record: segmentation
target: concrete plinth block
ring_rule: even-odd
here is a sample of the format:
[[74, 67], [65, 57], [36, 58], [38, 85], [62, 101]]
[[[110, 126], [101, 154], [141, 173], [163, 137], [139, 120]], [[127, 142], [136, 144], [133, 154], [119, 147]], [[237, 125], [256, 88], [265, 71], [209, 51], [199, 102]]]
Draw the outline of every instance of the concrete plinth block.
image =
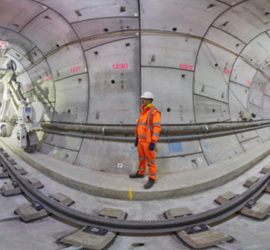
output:
[[33, 177], [26, 180], [31, 184], [31, 186], [32, 184], [34, 188], [39, 189], [44, 187], [44, 186], [37, 178]]
[[35, 220], [40, 219], [44, 217], [48, 216], [48, 212], [38, 203], [33, 203], [35, 204], [25, 204], [18, 207], [14, 212], [14, 213], [19, 215], [21, 220], [25, 222], [29, 222]]
[[230, 191], [228, 191], [218, 196], [217, 199], [213, 200], [218, 204], [221, 205], [231, 200], [237, 196], [238, 196], [238, 195]]
[[240, 210], [240, 213], [243, 215], [256, 219], [262, 220], [268, 217], [269, 210], [269, 206], [266, 204], [259, 202], [257, 202], [253, 200], [250, 200], [245, 206], [245, 207]]
[[2, 153], [5, 158], [8, 158], [9, 156], [9, 154], [7, 152], [3, 151]]
[[122, 210], [118, 209], [110, 208], [104, 208], [99, 212], [99, 216], [106, 217], [110, 218], [121, 219], [121, 220], [126, 219], [127, 215], [127, 213]]
[[[90, 226], [86, 226], [81, 229], [80, 230], [75, 232], [60, 239], [58, 240], [61, 242], [65, 244], [76, 246], [82, 246], [83, 248], [90, 249], [102, 249], [106, 248], [106, 249], [112, 244], [118, 234], [115, 233], [107, 230], [103, 228]], [[99, 216], [107, 217], [111, 218], [120, 219], [126, 219], [127, 215], [124, 211], [118, 209], [108, 208], [104, 208], [99, 212]]]
[[270, 184], [266, 187], [265, 191], [266, 193], [270, 193]]
[[14, 169], [21, 175], [26, 175], [27, 174], [26, 170], [22, 167], [18, 166], [14, 166]]
[[49, 196], [49, 197], [65, 206], [70, 206], [75, 203], [74, 202], [69, 196], [68, 196], [64, 194], [58, 192], [58, 193], [53, 194]]
[[9, 163], [12, 165], [16, 165], [17, 164], [15, 160], [11, 158], [8, 158]]
[[181, 217], [184, 217], [192, 215], [192, 212], [186, 207], [179, 207], [181, 208], [176, 208], [170, 209], [166, 211], [163, 213], [165, 218], [170, 219]]
[[21, 194], [22, 192], [17, 183], [15, 182], [5, 182], [1, 188], [3, 196], [9, 196]]
[[253, 176], [251, 177], [242, 185], [248, 188], [252, 186], [254, 184], [259, 180], [259, 178], [255, 176]]
[[8, 178], [9, 176], [9, 175], [6, 169], [2, 168], [0, 168], [0, 178]]
[[270, 165], [268, 165], [264, 166], [261, 170], [260, 173], [265, 174], [269, 173], [270, 171]]
[[177, 231], [177, 236], [188, 245], [193, 248], [198, 249], [206, 248], [209, 247], [214, 246], [222, 242], [232, 241], [233, 239], [231, 236], [223, 234], [205, 225], [196, 225], [191, 227], [190, 227], [178, 232]]
[[87, 226], [78, 231], [63, 238], [58, 241], [62, 242], [62, 243], [74, 246], [82, 246], [83, 248], [90, 249], [102, 249], [106, 248], [112, 243], [116, 236], [116, 234], [105, 229], [98, 227]]

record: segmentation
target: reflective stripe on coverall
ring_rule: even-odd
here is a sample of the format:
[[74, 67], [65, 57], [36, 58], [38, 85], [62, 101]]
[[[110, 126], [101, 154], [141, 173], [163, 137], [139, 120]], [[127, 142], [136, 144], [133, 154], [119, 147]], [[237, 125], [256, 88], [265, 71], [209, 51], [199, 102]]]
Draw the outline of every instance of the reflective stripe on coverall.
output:
[[145, 175], [146, 169], [146, 165], [148, 165], [149, 171], [149, 178], [156, 180], [156, 172], [155, 153], [155, 149], [152, 151], [149, 150], [149, 146], [151, 142], [156, 143], [159, 138], [159, 134], [161, 131], [161, 115], [159, 111], [154, 107], [152, 102], [144, 107], [141, 107], [142, 111], [137, 121], [137, 125], [135, 133], [136, 138], [138, 138], [138, 146], [137, 146], [139, 161], [139, 174]]

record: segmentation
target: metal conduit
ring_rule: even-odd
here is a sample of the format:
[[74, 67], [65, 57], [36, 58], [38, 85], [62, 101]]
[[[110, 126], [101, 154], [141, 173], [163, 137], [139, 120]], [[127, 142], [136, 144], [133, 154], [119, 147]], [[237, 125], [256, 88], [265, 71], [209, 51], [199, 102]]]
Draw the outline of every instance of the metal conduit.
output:
[[39, 203], [49, 212], [61, 218], [82, 226], [90, 225], [95, 226], [102, 227], [115, 232], [143, 234], [156, 234], [172, 232], [181, 230], [188, 226], [192, 226], [198, 224], [210, 224], [219, 222], [230, 216], [241, 209], [248, 201], [253, 200], [269, 185], [270, 173], [267, 174], [241, 195], [221, 206], [204, 212], [186, 217], [156, 221], [143, 221], [123, 220], [113, 219], [90, 215], [59, 204], [46, 196], [37, 189], [32, 187], [25, 179], [18, 174], [14, 168], [3, 155], [0, 151], [0, 157], [2, 162], [8, 170], [9, 173], [12, 179], [16, 180], [23, 192], [33, 200]]
[[[199, 134], [184, 135], [176, 136], [161, 136], [158, 141], [167, 142], [176, 141], [193, 140], [207, 138], [221, 136], [237, 133], [245, 132], [257, 129], [265, 128], [270, 126], [270, 124], [266, 125], [264, 125], [253, 127], [238, 129], [231, 129], [227, 131], [211, 132], [206, 132]], [[68, 132], [58, 130], [48, 129], [44, 128], [43, 131], [48, 133], [67, 136], [84, 138], [93, 139], [106, 140], [119, 141], [132, 142], [134, 141], [134, 137], [116, 136], [103, 135], [95, 134], [88, 134], [81, 132], [72, 132], [66, 131]]]
[[[162, 130], [161, 135], [168, 136], [179, 136], [189, 134], [197, 134], [214, 132], [245, 128], [249, 128], [253, 127], [255, 129], [259, 126], [266, 125], [270, 126], [270, 120], [259, 120], [261, 121], [239, 122], [231, 122], [209, 123], [202, 124], [168, 125], [162, 125]], [[42, 126], [45, 129], [66, 131], [70, 131], [84, 133], [89, 133], [105, 135], [113, 135], [117, 136], [121, 135], [128, 136], [134, 136], [135, 132], [135, 125], [103, 125], [81, 124], [62, 123], [54, 122], [49, 123], [43, 123]]]

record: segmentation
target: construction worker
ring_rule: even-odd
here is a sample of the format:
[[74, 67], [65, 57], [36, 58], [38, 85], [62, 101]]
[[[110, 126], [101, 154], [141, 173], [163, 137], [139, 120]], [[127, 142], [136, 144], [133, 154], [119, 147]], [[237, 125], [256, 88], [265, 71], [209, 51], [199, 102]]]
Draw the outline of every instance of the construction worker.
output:
[[135, 146], [137, 147], [139, 160], [139, 169], [135, 174], [131, 174], [129, 178], [144, 178], [146, 171], [146, 163], [148, 166], [149, 174], [148, 178], [148, 182], [144, 186], [144, 188], [147, 189], [151, 188], [154, 184], [156, 180], [156, 174], [155, 151], [155, 144], [157, 143], [161, 129], [161, 115], [159, 111], [153, 106], [152, 102], [155, 98], [151, 92], [144, 92], [141, 97], [141, 112], [139, 117], [137, 121], [137, 126], [135, 132], [136, 139], [135, 142]]

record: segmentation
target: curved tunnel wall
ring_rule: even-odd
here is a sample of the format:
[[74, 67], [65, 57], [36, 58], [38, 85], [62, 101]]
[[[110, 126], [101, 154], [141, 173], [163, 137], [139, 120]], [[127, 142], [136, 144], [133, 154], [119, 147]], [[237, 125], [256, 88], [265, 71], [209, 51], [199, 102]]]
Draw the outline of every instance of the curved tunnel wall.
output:
[[[139, 111], [139, 96], [142, 91], [151, 90], [156, 97], [155, 105], [162, 111], [162, 124], [187, 124], [199, 122], [239, 121], [239, 111], [247, 110], [256, 114], [256, 119], [269, 119], [270, 103], [269, 73], [270, 55], [270, 3], [265, 0], [230, 1], [200, 0], [98, 0], [94, 1], [78, 0], [55, 1], [43, 0], [22, 0], [18, 1], [0, 0], [0, 39], [9, 41], [11, 48], [8, 53], [18, 64], [19, 81], [23, 83], [24, 91], [30, 99], [36, 97], [47, 106], [45, 120], [59, 122], [102, 124], [135, 124]], [[202, 167], [215, 162], [235, 156], [269, 139], [270, 130], [266, 128], [240, 134], [201, 140], [159, 144], [157, 155], [160, 174], [191, 168]], [[107, 172], [127, 173], [136, 168], [137, 154], [133, 144], [119, 142], [81, 139], [72, 137], [47, 134], [41, 148], [41, 152], [72, 163]], [[119, 169], [117, 163], [123, 163], [123, 167]]]

